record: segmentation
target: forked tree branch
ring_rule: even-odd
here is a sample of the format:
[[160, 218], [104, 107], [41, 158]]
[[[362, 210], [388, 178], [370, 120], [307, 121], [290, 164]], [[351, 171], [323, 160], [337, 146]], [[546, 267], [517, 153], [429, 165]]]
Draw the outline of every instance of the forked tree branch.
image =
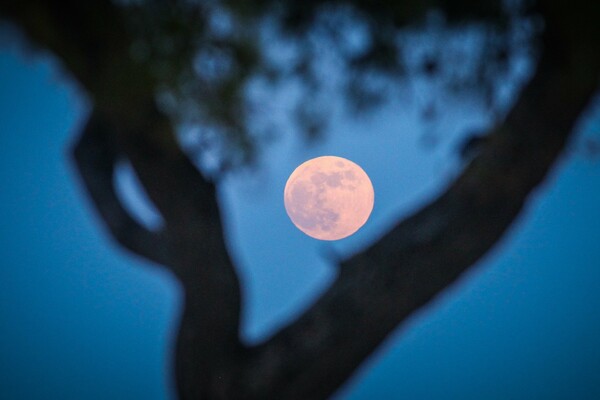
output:
[[[207, 397], [209, 393], [226, 393], [232, 385], [232, 372], [242, 356], [243, 349], [239, 341], [240, 289], [236, 274], [226, 249], [213, 185], [204, 179], [174, 141], [163, 136], [175, 138], [165, 117], [150, 102], [142, 118], [132, 117], [126, 121], [120, 117], [116, 124], [114, 117], [97, 109], [94, 110], [74, 150], [75, 160], [86, 187], [100, 215], [117, 241], [126, 248], [168, 268], [178, 277], [184, 288], [184, 308], [176, 348], [176, 363], [178, 386], [183, 398]], [[130, 162], [151, 199], [157, 206], [166, 223], [159, 233], [149, 231], [135, 222], [122, 206], [114, 191], [113, 173], [119, 154]]]
[[90, 196], [93, 203], [114, 239], [126, 249], [153, 262], [167, 267], [171, 263], [167, 253], [163, 232], [152, 232], [135, 221], [123, 206], [115, 191], [114, 182], [115, 165], [120, 157], [116, 146], [114, 133], [111, 133], [111, 125], [95, 110], [87, 122], [80, 137], [73, 149], [73, 153], [77, 168], [87, 192]]
[[206, 180], [177, 144], [171, 122], [150, 102], [130, 110], [127, 115], [120, 114], [113, 116], [119, 125], [118, 144], [133, 167], [144, 189], [165, 220], [165, 242], [169, 250], [170, 262], [184, 289], [184, 309], [176, 349], [176, 375], [180, 397], [194, 399], [211, 397], [234, 398], [230, 391], [235, 390], [235, 380], [244, 350], [239, 339], [239, 332], [241, 308], [241, 291], [237, 275], [226, 246], [214, 185]]
[[[206, 180], [180, 148], [169, 120], [156, 106], [154, 100], [154, 83], [145, 67], [130, 57], [132, 39], [117, 7], [108, 0], [33, 0], [28, 2], [12, 1], [0, 3], [0, 17], [8, 19], [20, 26], [34, 43], [53, 52], [92, 98], [94, 110], [84, 135], [75, 150], [75, 157], [93, 201], [97, 203], [100, 216], [117, 237], [127, 229], [138, 238], [116, 238], [126, 247], [170, 268], [179, 279], [184, 289], [184, 306], [177, 340], [175, 365], [179, 391], [182, 398], [214, 397], [217, 392], [222, 397], [234, 387], [232, 379], [243, 350], [239, 340], [241, 298], [239, 282], [225, 243], [214, 184]], [[140, 229], [123, 210], [114, 193], [114, 188], [110, 183], [115, 154], [130, 162], [145, 191], [160, 213], [165, 223], [160, 235], [162, 243], [156, 246], [154, 254], [149, 247], [156, 237]], [[97, 129], [100, 118], [107, 129]]]

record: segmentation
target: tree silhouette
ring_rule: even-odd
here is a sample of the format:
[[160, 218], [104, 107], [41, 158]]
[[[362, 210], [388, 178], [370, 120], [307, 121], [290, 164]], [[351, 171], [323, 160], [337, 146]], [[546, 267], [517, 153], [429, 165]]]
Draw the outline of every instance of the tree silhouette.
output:
[[[186, 1], [31, 1], [4, 1], [0, 6], [0, 17], [20, 26], [32, 44], [52, 52], [88, 95], [94, 108], [72, 152], [84, 184], [111, 236], [126, 249], [170, 270], [180, 281], [186, 295], [175, 352], [178, 394], [185, 399], [208, 398], [304, 399], [325, 398], [334, 393], [398, 325], [450, 285], [496, 243], [519, 214], [533, 189], [542, 181], [565, 146], [578, 119], [597, 89], [600, 69], [600, 7], [586, 0], [575, 0], [567, 4], [556, 1], [512, 5], [471, 0], [444, 1], [280, 0], [190, 2]], [[423, 59], [420, 74], [445, 77], [448, 84], [490, 99], [491, 79], [501, 73], [515, 51], [525, 48], [533, 52], [536, 62], [534, 72], [505, 117], [488, 133], [461, 174], [444, 193], [410, 217], [398, 222], [368, 249], [340, 262], [338, 276], [325, 293], [300, 317], [262, 343], [250, 346], [239, 338], [241, 306], [240, 285], [226, 246], [214, 187], [220, 175], [252, 158], [259, 137], [250, 120], [256, 111], [245, 91], [254, 78], [272, 81], [299, 79], [306, 91], [297, 108], [298, 123], [308, 135], [317, 134], [325, 119], [308, 99], [323, 88], [324, 80], [314, 63], [323, 42], [342, 59], [348, 78], [342, 85], [352, 106], [361, 109], [377, 105], [381, 94], [376, 79], [410, 79], [401, 43], [437, 18], [439, 30], [476, 28], [485, 33], [485, 46], [466, 78], [454, 75], [442, 50]], [[128, 161], [165, 223], [159, 230], [152, 231], [136, 222], [117, 198], [112, 180], [117, 162]], [[214, 169], [200, 172], [178, 140], [176, 129], [181, 123], [196, 123], [206, 128], [200, 138], [221, 150], [221, 163]], [[264, 32], [268, 27], [295, 46], [294, 60], [284, 65], [269, 58]], [[514, 44], [514, 23], [526, 20], [537, 28]], [[353, 30], [362, 32], [356, 44], [344, 35]]]

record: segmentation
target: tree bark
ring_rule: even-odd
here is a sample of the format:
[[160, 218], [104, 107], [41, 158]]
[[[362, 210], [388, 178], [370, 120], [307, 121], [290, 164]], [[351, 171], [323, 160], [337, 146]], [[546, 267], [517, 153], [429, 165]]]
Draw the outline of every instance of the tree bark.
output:
[[[178, 392], [181, 398], [323, 399], [335, 392], [356, 369], [404, 320], [433, 299], [486, 254], [518, 216], [531, 193], [541, 183], [561, 153], [577, 121], [598, 86], [600, 66], [600, 29], [593, 18], [595, 7], [584, 0], [574, 0], [568, 7], [549, 1], [539, 6], [546, 23], [537, 70], [503, 123], [492, 130], [489, 141], [458, 178], [439, 198], [398, 224], [371, 247], [341, 263], [337, 280], [303, 315], [263, 343], [246, 348], [239, 339], [241, 296], [238, 278], [224, 240], [214, 184], [206, 180], [178, 146], [170, 120], [154, 105], [154, 83], [145, 70], [129, 57], [130, 40], [117, 9], [110, 1], [2, 3], [0, 14], [19, 25], [35, 43], [55, 53], [91, 97], [95, 107], [73, 153], [85, 187], [109, 232], [123, 247], [172, 271], [181, 283], [186, 297], [175, 351]], [[166, 222], [160, 231], [154, 233], [134, 222], [115, 194], [112, 176], [118, 159], [130, 162], [148, 196]], [[109, 28], [97, 23], [98, 14], [111, 23]]]

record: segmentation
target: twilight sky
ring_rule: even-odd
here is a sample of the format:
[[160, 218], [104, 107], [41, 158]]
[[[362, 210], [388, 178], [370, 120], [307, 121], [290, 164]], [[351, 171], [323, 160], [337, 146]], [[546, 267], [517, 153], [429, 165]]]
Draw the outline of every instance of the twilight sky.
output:
[[[180, 299], [177, 284], [169, 274], [121, 251], [109, 240], [81, 189], [67, 149], [85, 118], [87, 105], [47, 57], [26, 55], [6, 43], [0, 52], [0, 399], [172, 399], [169, 371], [171, 346]], [[521, 217], [495, 249], [450, 290], [396, 331], [337, 395], [340, 400], [381, 398], [424, 399], [454, 398], [469, 399], [599, 399], [600, 395], [600, 161], [575, 150], [565, 156], [546, 183], [532, 197]], [[311, 147], [288, 131], [266, 149], [259, 169], [226, 179], [219, 189], [230, 247], [245, 286], [244, 338], [257, 341], [294, 317], [324, 289], [333, 277], [330, 257], [347, 255], [377, 239], [391, 224], [437, 194], [459, 170], [454, 150], [461, 132], [486, 125], [481, 111], [456, 104], [447, 108], [434, 128], [440, 133], [438, 146], [428, 150], [422, 146], [423, 128], [415, 98], [397, 98], [376, 114], [355, 121], [337, 113], [326, 139]], [[336, 243], [320, 242], [305, 236], [290, 223], [283, 205], [283, 186], [296, 165], [318, 155], [338, 155], [357, 162], [370, 176], [375, 190], [375, 206], [370, 220], [356, 235]], [[598, 107], [582, 121], [572, 147], [577, 148], [587, 138], [600, 139], [600, 112]], [[120, 182], [122, 191], [144, 221], [153, 217], [134, 193], [132, 177], [123, 172]]]

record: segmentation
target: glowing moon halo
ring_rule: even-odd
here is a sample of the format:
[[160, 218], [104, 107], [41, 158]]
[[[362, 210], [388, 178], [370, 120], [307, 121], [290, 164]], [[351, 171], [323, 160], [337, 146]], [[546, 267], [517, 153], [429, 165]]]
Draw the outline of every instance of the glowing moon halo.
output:
[[320, 240], [337, 240], [350, 236], [363, 226], [368, 219], [373, 208], [374, 200], [374, 192], [372, 184], [368, 176], [361, 167], [351, 161], [344, 158], [333, 156], [323, 156], [308, 160], [296, 168], [289, 177], [284, 190], [284, 204], [288, 215], [295, 226], [307, 235]]

